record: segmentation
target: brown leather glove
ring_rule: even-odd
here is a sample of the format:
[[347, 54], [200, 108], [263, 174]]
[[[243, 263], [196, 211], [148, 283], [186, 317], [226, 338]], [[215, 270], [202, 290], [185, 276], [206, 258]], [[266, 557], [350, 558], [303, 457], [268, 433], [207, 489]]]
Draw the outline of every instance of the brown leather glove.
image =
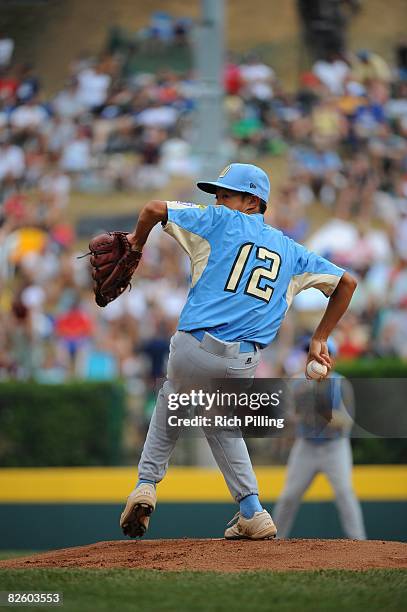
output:
[[90, 261], [92, 268], [92, 277], [94, 280], [94, 287], [95, 300], [98, 305], [103, 307], [121, 295], [130, 284], [132, 276], [138, 265], [142, 255], [141, 251], [132, 251], [130, 243], [127, 238], [127, 232], [114, 231], [95, 236], [89, 243], [90, 256]]

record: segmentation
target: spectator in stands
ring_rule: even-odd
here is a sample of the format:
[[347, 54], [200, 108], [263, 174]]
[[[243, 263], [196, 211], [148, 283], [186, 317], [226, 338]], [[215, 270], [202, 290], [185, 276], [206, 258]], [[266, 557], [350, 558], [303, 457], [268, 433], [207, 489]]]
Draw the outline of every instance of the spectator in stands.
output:
[[275, 73], [273, 69], [262, 61], [256, 54], [252, 53], [246, 57], [244, 62], [240, 66], [240, 74], [243, 85], [243, 96], [249, 99], [253, 99], [261, 101], [269, 101], [273, 96], [273, 84], [275, 77]]
[[75, 174], [84, 173], [90, 169], [91, 165], [91, 141], [89, 131], [85, 126], [78, 126], [74, 138], [67, 144], [63, 150], [61, 158], [61, 168], [66, 172]]
[[350, 72], [350, 69], [348, 65], [337, 53], [329, 52], [324, 59], [318, 59], [314, 64], [312, 70], [321, 83], [325, 86], [328, 92], [333, 95], [341, 95], [344, 90], [344, 84], [346, 79]]
[[363, 85], [367, 85], [371, 82], [377, 80], [386, 82], [390, 82], [392, 77], [390, 68], [382, 57], [375, 53], [367, 49], [363, 49], [356, 52], [356, 57], [352, 65], [352, 78], [357, 81], [362, 83]]
[[19, 72], [19, 78], [18, 76], [19, 84], [16, 93], [18, 103], [24, 104], [32, 99], [38, 95], [40, 91], [40, 79], [36, 76], [33, 64], [26, 63], [21, 66]]
[[3, 32], [0, 32], [0, 70], [7, 68], [10, 64], [12, 57], [14, 49], [14, 42], [12, 38], [8, 36]]
[[66, 118], [73, 119], [84, 113], [85, 109], [85, 104], [81, 101], [78, 88], [78, 83], [76, 79], [71, 79], [66, 84], [65, 88], [58, 92], [52, 102], [52, 107], [57, 115]]
[[14, 185], [23, 177], [25, 169], [25, 157], [23, 149], [19, 146], [12, 143], [10, 135], [6, 132], [3, 131], [0, 135], [0, 189]]
[[41, 130], [45, 125], [49, 117], [49, 114], [36, 96], [32, 96], [23, 103], [19, 104], [10, 114], [9, 120], [13, 133], [20, 139], [24, 139], [29, 138]]
[[110, 75], [104, 72], [102, 67], [99, 63], [94, 66], [91, 66], [80, 71], [77, 76], [78, 84], [78, 90], [77, 94], [79, 102], [86, 108], [96, 113], [100, 111], [106, 101], [111, 80]]

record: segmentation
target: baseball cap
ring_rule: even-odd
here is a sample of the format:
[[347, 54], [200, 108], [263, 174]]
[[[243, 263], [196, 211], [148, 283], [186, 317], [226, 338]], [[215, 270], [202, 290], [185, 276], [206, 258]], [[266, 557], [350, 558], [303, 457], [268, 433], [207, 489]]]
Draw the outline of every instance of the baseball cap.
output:
[[239, 192], [252, 194], [267, 202], [269, 197], [270, 189], [270, 182], [266, 173], [260, 168], [254, 165], [250, 164], [233, 163], [225, 167], [220, 174], [216, 182], [198, 182], [197, 187], [203, 191], [208, 193], [215, 194], [217, 188], [224, 188]]

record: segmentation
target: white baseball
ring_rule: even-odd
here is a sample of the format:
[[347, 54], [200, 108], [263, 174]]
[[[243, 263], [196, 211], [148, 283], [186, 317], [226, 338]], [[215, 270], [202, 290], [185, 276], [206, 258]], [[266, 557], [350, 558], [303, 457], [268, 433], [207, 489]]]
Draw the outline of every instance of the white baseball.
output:
[[310, 378], [314, 379], [318, 379], [323, 378], [327, 375], [328, 371], [328, 367], [324, 365], [315, 360], [313, 360], [308, 363], [307, 368], [307, 374]]

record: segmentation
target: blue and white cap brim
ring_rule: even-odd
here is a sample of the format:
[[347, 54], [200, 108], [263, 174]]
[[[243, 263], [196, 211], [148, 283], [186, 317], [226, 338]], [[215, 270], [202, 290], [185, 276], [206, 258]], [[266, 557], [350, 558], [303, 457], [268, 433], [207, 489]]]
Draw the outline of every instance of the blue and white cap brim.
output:
[[249, 193], [258, 197], [266, 202], [268, 201], [270, 189], [270, 183], [267, 174], [260, 168], [251, 164], [246, 164], [235, 163], [227, 165], [219, 175], [217, 181], [201, 181], [197, 183], [197, 187], [203, 191], [208, 193], [215, 194], [218, 188], [222, 188], [242, 193]]
[[235, 185], [230, 185], [222, 182], [216, 181], [218, 182], [198, 182], [197, 185], [198, 188], [207, 193], [216, 194], [217, 188], [222, 188], [227, 189], [238, 192], [245, 193], [250, 193], [263, 199], [265, 198], [264, 193], [259, 193], [259, 190], [248, 187], [242, 187], [240, 188]]
[[198, 188], [207, 193], [216, 194], [216, 189], [221, 188], [228, 189], [239, 192], [249, 192], [245, 189], [237, 189], [236, 186], [232, 186], [225, 183], [219, 182], [198, 182], [197, 185]]

